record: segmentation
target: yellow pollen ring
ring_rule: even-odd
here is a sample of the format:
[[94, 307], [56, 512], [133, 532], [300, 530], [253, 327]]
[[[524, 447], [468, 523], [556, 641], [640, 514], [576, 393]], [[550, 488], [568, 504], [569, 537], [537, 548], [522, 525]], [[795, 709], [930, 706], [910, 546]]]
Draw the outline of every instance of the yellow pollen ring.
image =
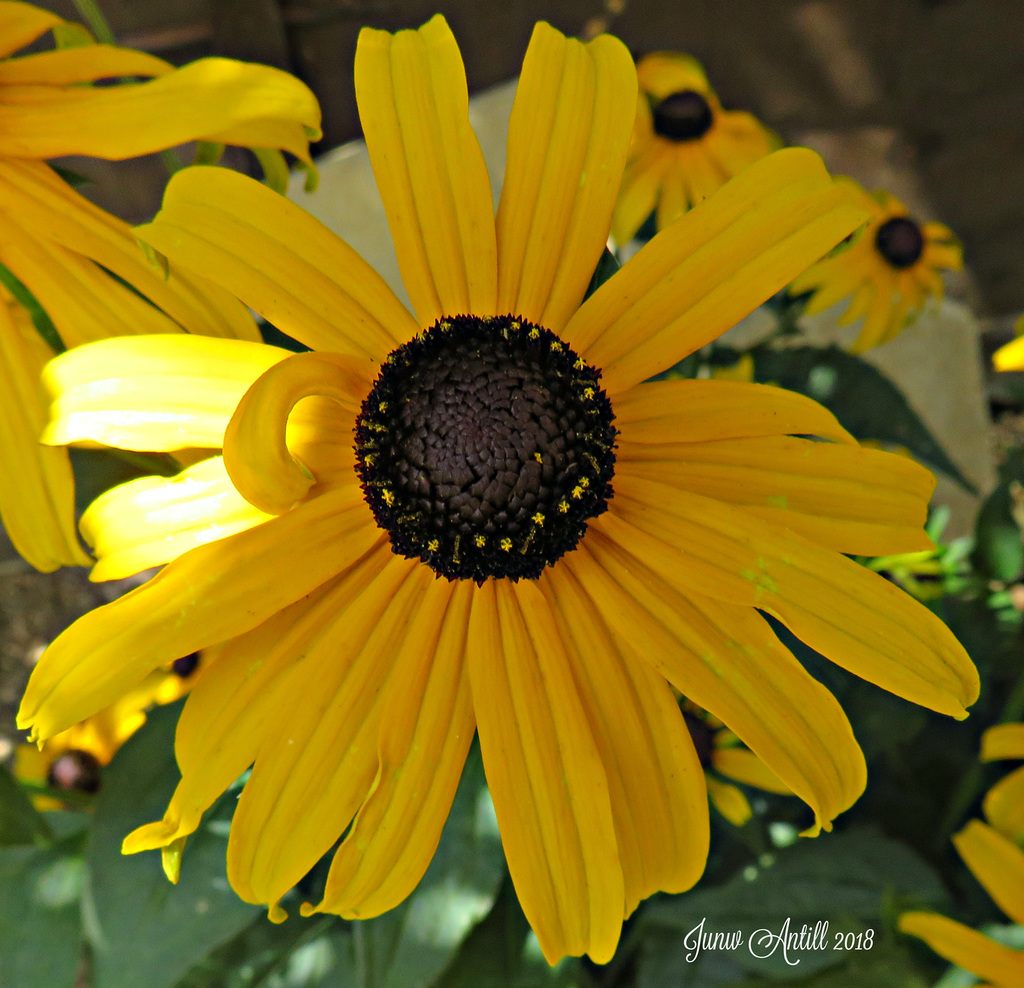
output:
[[272, 367], [253, 383], [238, 404], [225, 433], [223, 450], [225, 467], [232, 482], [245, 499], [262, 511], [279, 515], [302, 499], [316, 480], [311, 471], [289, 452], [287, 441], [288, 419], [295, 405], [304, 398], [314, 396], [330, 397], [355, 416], [370, 385], [361, 362], [338, 354], [326, 353], [302, 353], [290, 357]]

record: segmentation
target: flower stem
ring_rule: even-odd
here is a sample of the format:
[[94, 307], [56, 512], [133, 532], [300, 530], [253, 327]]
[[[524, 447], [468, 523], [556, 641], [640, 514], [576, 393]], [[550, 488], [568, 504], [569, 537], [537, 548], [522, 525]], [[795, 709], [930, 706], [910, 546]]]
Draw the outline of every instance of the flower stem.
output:
[[86, 22], [90, 30], [98, 41], [103, 44], [114, 45], [115, 41], [113, 33], [106, 19], [95, 0], [72, 0], [79, 14]]

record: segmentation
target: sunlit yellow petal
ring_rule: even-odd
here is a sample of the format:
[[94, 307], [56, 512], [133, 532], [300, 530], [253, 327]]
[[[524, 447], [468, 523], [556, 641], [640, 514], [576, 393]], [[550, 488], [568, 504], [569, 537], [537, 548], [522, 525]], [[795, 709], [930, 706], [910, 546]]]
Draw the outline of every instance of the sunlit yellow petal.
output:
[[429, 326], [443, 315], [473, 314], [484, 316], [495, 314], [497, 263], [491, 190], [483, 156], [469, 121], [467, 83], [459, 49], [444, 18], [438, 14], [417, 31], [388, 32], [365, 29], [360, 33], [355, 62], [356, 95], [369, 155], [386, 210], [404, 282], [421, 325]]
[[129, 76], [152, 77], [164, 75], [174, 71], [174, 66], [163, 60], [144, 52], [101, 44], [38, 53], [0, 62], [0, 86], [35, 84], [52, 86]]
[[67, 351], [45, 368], [43, 382], [54, 399], [51, 416], [43, 441], [54, 445], [83, 442], [103, 444], [127, 449], [172, 451], [191, 447], [216, 448], [222, 446], [225, 429], [239, 401], [255, 380], [270, 367], [292, 355], [288, 351], [258, 343], [183, 335], [168, 335], [103, 340]]
[[236, 294], [271, 323], [312, 348], [338, 351], [379, 363], [389, 351], [415, 334], [415, 323], [379, 275], [349, 247], [303, 209], [254, 180], [220, 167], [194, 167], [177, 172], [168, 183], [162, 209], [153, 222], [135, 231], [139, 238], [170, 258], [172, 262], [197, 272]]
[[0, 57], [7, 56], [28, 44], [56, 25], [63, 23], [63, 19], [52, 13], [32, 4], [6, 0], [0, 4]]
[[566, 37], [543, 22], [536, 26], [523, 65], [510, 122], [505, 181], [497, 217], [499, 270], [498, 309], [522, 316], [559, 333], [581, 301], [606, 242], [628, 148], [636, 107], [635, 69], [624, 44], [605, 34], [586, 45]]
[[996, 942], [977, 931], [940, 915], [920, 912], [902, 914], [898, 924], [901, 931], [924, 940], [938, 954], [953, 963], [989, 981], [997, 988], [1016, 988], [1024, 982], [1024, 954]]
[[863, 213], [841, 185], [834, 184], [817, 156], [804, 148], [779, 151], [752, 165], [699, 207], [663, 231], [588, 299], [569, 323], [564, 334], [569, 343], [603, 371], [605, 388], [613, 395], [664, 369], [726, 330], [789, 281], [863, 221]]

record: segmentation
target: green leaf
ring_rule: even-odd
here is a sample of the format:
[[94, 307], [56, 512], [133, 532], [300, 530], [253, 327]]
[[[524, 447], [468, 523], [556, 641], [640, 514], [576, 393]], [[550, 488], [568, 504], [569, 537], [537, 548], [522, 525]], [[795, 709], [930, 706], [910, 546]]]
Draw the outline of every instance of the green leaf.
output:
[[362, 988], [427, 988], [445, 968], [471, 929], [492, 909], [505, 869], [495, 815], [485, 781], [478, 746], [473, 744], [453, 806], [431, 865], [413, 894], [397, 908], [377, 918], [353, 924], [357, 978], [352, 984]]
[[82, 935], [79, 903], [84, 869], [81, 857], [66, 852], [62, 845], [51, 848], [8, 847], [0, 849], [0, 983], [11, 988], [71, 988], [75, 985], [82, 954]]
[[75, 189], [94, 184], [94, 180], [88, 176], [68, 168], [50, 163], [50, 167], [66, 184]]
[[200, 829], [190, 838], [182, 860], [180, 884], [168, 883], [157, 852], [123, 856], [120, 850], [124, 836], [140, 825], [161, 818], [178, 778], [173, 755], [174, 732], [181, 702], [152, 710], [145, 726], [124, 744], [105, 771], [86, 854], [87, 882], [84, 909], [94, 962], [93, 988], [164, 988], [173, 984], [193, 965], [252, 921], [259, 908], [242, 902], [229, 887], [225, 872], [226, 840], [224, 822], [233, 809], [236, 794], [230, 793], [208, 812]]
[[486, 918], [470, 933], [453, 962], [435, 982], [435, 988], [575, 988], [588, 982], [576, 958], [564, 958], [553, 968], [548, 966], [518, 902], [511, 881], [506, 879], [493, 908]]
[[66, 347], [51, 319], [27, 287], [4, 265], [0, 263], [0, 282], [28, 312], [37, 331], [47, 344], [57, 353], [65, 352]]
[[53, 841], [53, 835], [42, 814], [35, 809], [30, 798], [7, 769], [0, 764], [0, 846], [23, 845], [47, 846]]
[[[644, 926], [637, 988], [663, 988], [668, 984], [682, 988], [715, 988], [739, 981], [745, 976], [806, 978], [811, 974], [847, 963], [851, 953], [835, 947], [835, 934], [871, 932], [872, 947], [858, 952], [861, 957], [880, 943], [884, 907], [893, 896], [911, 896], [922, 904], [938, 906], [945, 902], [944, 886], [934, 871], [906, 846], [866, 827], [803, 841], [762, 859], [761, 866], [748, 868], [720, 886], [653, 901], [641, 915]], [[784, 951], [779, 941], [751, 939], [760, 930], [774, 935], [808, 933], [826, 922], [829, 926], [813, 949], [800, 949], [797, 940]], [[713, 950], [700, 944], [700, 934], [736, 934], [735, 944]]]
[[[755, 346], [750, 352], [754, 359], [755, 381], [772, 384], [810, 396], [834, 413], [844, 427], [859, 439], [870, 439], [903, 446], [924, 463], [950, 477], [966, 490], [976, 494], [975, 488], [948, 456], [895, 384], [869, 363], [834, 346], [823, 347], [804, 346], [776, 349], [766, 346]], [[717, 347], [714, 360], [729, 364], [736, 363], [738, 352]]]
[[975, 547], [972, 557], [973, 564], [987, 577], [1008, 583], [1018, 578], [1024, 570], [1024, 540], [1018, 522], [1020, 510], [1020, 493], [1024, 479], [1024, 450], [1015, 447], [1007, 453], [999, 469], [999, 479], [997, 485], [983, 503], [977, 516], [975, 528]]

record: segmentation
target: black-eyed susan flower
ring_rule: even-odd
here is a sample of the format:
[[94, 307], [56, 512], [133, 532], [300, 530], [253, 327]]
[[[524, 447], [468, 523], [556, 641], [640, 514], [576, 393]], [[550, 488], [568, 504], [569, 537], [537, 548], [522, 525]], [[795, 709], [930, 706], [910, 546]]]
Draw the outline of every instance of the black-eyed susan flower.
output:
[[637, 109], [629, 155], [611, 225], [611, 236], [620, 246], [632, 239], [653, 212], [658, 231], [664, 228], [748, 166], [780, 145], [776, 137], [748, 112], [723, 110], [700, 64], [691, 57], [680, 53], [660, 52], [645, 56], [637, 64], [639, 87]]
[[739, 783], [769, 792], [792, 796], [792, 792], [758, 756], [743, 746], [739, 738], [716, 718], [692, 704], [685, 704], [684, 715], [699, 760], [705, 772], [705, 782], [711, 805], [730, 823], [738, 827], [743, 825], [752, 817], [752, 809], [746, 794], [735, 783]]
[[[73, 153], [115, 159], [144, 154], [194, 139], [244, 145], [274, 153], [283, 148], [308, 163], [308, 139], [319, 135], [319, 108], [309, 89], [281, 70], [222, 59], [205, 59], [178, 69], [149, 54], [95, 43], [19, 56], [14, 53], [47, 32], [67, 26], [56, 14], [22, 2], [0, 2], [0, 264], [32, 293], [45, 310], [66, 348], [110, 336], [181, 331], [254, 340], [260, 338], [254, 322], [236, 300], [198, 274], [168, 273], [147, 261], [126, 224], [90, 203], [63, 181], [43, 159]], [[37, 387], [39, 371], [53, 351], [41, 341], [22, 307], [4, 290], [0, 290], [0, 430], [5, 436], [0, 467], [0, 516], [18, 551], [39, 570], [90, 563], [75, 535], [72, 477], [66, 451], [40, 448], [37, 439], [46, 411]]]
[[[169, 669], [156, 670], [104, 709], [50, 738], [43, 745], [21, 744], [15, 749], [14, 772], [19, 780], [37, 786], [46, 786], [51, 789], [94, 794], [101, 785], [101, 772], [124, 742], [145, 723], [147, 711], [153, 706], [171, 703], [184, 695], [196, 679], [201, 659], [198, 652], [174, 660]], [[35, 796], [34, 800], [38, 809], [59, 808], [61, 802], [48, 796]]]
[[635, 114], [636, 74], [624, 45], [605, 35], [585, 45], [538, 24], [527, 53], [510, 122], [506, 177], [496, 218], [483, 157], [470, 125], [462, 57], [440, 16], [417, 31], [360, 33], [354, 72], [360, 116], [415, 316], [350, 248], [297, 206], [250, 179], [221, 169], [188, 168], [171, 179], [160, 215], [137, 234], [174, 264], [202, 270], [313, 351], [297, 354], [250, 342], [168, 336], [103, 341], [62, 355], [47, 372], [57, 397], [48, 442], [94, 441], [160, 450], [221, 445], [224, 453], [167, 480], [139, 480], [106, 493], [86, 521], [110, 576], [168, 563], [147, 585], [79, 620], [52, 644], [34, 670], [19, 718], [43, 740], [90, 714], [173, 655], [225, 642], [184, 706], [175, 744], [182, 779], [164, 819], [130, 835], [124, 849], [179, 848], [215, 797], [252, 764], [228, 841], [228, 876], [240, 896], [283, 916], [279, 900], [342, 835], [320, 902], [302, 909], [368, 918], [395, 906], [416, 886], [434, 851], [476, 730], [512, 879], [547, 959], [586, 952], [600, 962], [612, 956], [624, 917], [655, 889], [686, 890], [703, 871], [709, 835], [702, 769], [669, 683], [719, 718], [829, 825], [864, 787], [865, 763], [840, 706], [780, 643], [760, 613], [769, 612], [834, 661], [911, 700], [961, 718], [977, 692], [976, 670], [943, 623], [898, 589], [843, 555], [919, 549], [931, 475], [906, 459], [861, 449], [826, 410], [802, 396], [756, 385], [711, 381], [643, 382], [722, 333], [865, 218], [812, 152], [796, 148], [767, 157], [658, 236], [584, 302], [606, 239]]
[[[909, 912], [900, 916], [899, 929], [923, 940], [940, 956], [984, 979], [991, 988], [1017, 988], [1024, 983], [1024, 952], [1009, 947], [964, 924], [935, 913]], [[973, 820], [952, 839], [961, 858], [1001, 910], [1016, 924], [1024, 926], [1024, 850], [993, 827], [979, 820]]]
[[805, 310], [809, 315], [821, 312], [851, 295], [850, 303], [837, 321], [842, 327], [864, 319], [859, 335], [849, 349], [855, 354], [892, 340], [920, 315], [929, 297], [941, 300], [943, 293], [942, 270], [961, 270], [962, 250], [951, 230], [940, 222], [918, 222], [898, 199], [882, 191], [871, 195], [850, 179], [843, 179], [871, 217], [866, 226], [842, 246], [800, 275], [789, 288], [790, 294], [812, 293]]

